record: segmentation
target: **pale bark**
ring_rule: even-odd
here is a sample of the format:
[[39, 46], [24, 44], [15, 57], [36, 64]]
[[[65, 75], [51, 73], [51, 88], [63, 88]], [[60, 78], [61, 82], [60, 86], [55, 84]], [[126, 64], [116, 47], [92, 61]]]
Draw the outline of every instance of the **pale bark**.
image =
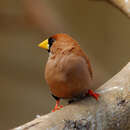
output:
[[76, 102], [66, 106], [62, 109], [58, 111], [51, 113], [48, 114], [35, 119], [32, 121], [25, 124], [14, 129], [12, 130], [65, 130], [130, 130], [130, 63], [128, 63], [122, 70], [98, 89], [97, 88], [97, 92], [101, 94], [99, 101], [97, 101], [91, 97], [87, 97], [84, 99], [78, 102]]
[[130, 1], [128, 0], [109, 0], [117, 7], [129, 17], [130, 17]]

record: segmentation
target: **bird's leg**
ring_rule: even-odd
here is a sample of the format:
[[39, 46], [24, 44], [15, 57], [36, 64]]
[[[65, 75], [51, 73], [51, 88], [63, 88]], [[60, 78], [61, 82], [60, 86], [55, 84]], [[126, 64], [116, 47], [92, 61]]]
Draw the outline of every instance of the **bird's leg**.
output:
[[90, 89], [89, 88], [87, 95], [88, 93], [91, 97], [92, 95], [97, 101], [100, 95], [99, 94], [94, 92]]
[[63, 106], [58, 104], [60, 104], [60, 98], [53, 95], [52, 95], [56, 101], [56, 104], [53, 110], [51, 111], [54, 112], [57, 110], [60, 110]]
[[54, 112], [57, 110], [60, 110], [63, 106], [58, 104], [60, 104], [60, 99], [58, 99], [57, 101], [56, 99], [56, 104], [53, 110], [51, 111]]

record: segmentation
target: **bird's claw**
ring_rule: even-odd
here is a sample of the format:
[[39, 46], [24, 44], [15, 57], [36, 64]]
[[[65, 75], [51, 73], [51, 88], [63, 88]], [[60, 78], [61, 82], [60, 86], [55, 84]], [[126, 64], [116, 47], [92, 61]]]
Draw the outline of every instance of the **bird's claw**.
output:
[[51, 111], [54, 112], [57, 110], [61, 110], [59, 109], [63, 108], [63, 105], [59, 105], [61, 106], [57, 106]]
[[92, 96], [93, 96], [97, 101], [100, 95], [99, 94], [94, 92], [90, 89], [89, 91], [88, 89], [88, 94]]

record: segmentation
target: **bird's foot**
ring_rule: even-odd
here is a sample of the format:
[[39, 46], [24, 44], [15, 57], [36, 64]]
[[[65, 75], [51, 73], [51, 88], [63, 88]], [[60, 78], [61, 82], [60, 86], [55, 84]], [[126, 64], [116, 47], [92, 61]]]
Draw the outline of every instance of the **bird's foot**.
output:
[[59, 109], [63, 108], [63, 105], [59, 105], [61, 106], [57, 106], [51, 111], [54, 112], [57, 110], [61, 110]]
[[60, 101], [61, 100], [57, 100], [56, 103], [55, 108], [51, 111], [54, 112], [57, 110], [59, 110], [64, 107], [61, 105], [59, 105]]
[[100, 95], [99, 94], [94, 92], [90, 89], [89, 88], [88, 93], [91, 97], [92, 95], [97, 101]]

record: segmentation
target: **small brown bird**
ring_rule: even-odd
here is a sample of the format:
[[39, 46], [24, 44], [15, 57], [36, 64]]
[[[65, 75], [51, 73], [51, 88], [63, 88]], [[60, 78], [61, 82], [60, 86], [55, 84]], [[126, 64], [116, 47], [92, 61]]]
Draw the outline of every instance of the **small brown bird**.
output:
[[89, 94], [95, 98], [98, 99], [99, 94], [95, 93], [91, 90], [91, 85], [93, 74], [92, 76], [92, 71], [90, 63], [88, 59], [88, 58], [84, 52], [80, 47], [78, 43], [68, 35], [66, 34], [57, 34], [52, 36], [48, 39], [39, 44], [39, 47], [46, 49], [49, 53], [49, 57], [46, 65], [45, 72], [45, 78], [50, 88], [52, 95], [56, 100], [56, 104], [54, 109], [53, 110], [53, 111], [58, 110], [63, 106], [59, 106], [60, 100], [62, 98], [67, 98], [69, 99], [80, 96], [81, 95]]

